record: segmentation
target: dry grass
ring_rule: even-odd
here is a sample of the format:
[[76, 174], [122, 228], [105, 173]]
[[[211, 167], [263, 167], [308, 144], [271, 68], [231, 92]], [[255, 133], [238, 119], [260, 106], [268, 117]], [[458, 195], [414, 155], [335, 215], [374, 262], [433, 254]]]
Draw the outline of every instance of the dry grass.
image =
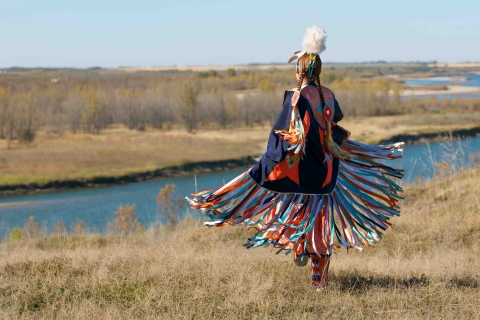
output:
[[260, 153], [259, 145], [267, 139], [268, 133], [266, 128], [261, 128], [230, 130], [202, 131], [196, 134], [189, 134], [183, 130], [159, 131], [160, 130], [143, 132], [116, 128], [107, 130], [100, 135], [80, 134], [72, 134], [66, 133], [60, 137], [42, 132], [32, 145], [18, 144], [12, 144], [9, 149], [6, 140], [0, 140], [0, 185], [6, 185], [37, 182], [42, 183], [54, 180], [81, 179], [102, 176], [117, 176], [130, 173], [146, 171], [179, 164], [189, 162], [235, 159]]
[[412, 114], [387, 116], [346, 118], [339, 124], [352, 132], [352, 139], [371, 144], [375, 144], [389, 139], [394, 136], [405, 134], [419, 135], [431, 133], [443, 134], [449, 130], [468, 129], [477, 127], [480, 120], [480, 113], [473, 112], [462, 114]]
[[104, 237], [93, 235], [82, 237], [50, 237], [41, 240], [2, 244], [0, 252], [0, 315], [5, 318], [40, 318], [127, 319], [135, 318], [228, 319], [316, 319], [320, 318], [343, 319], [479, 319], [480, 282], [478, 253], [480, 248], [480, 169], [465, 172], [451, 179], [441, 178], [427, 184], [409, 187], [406, 191], [402, 217], [393, 220], [393, 226], [375, 248], [367, 248], [363, 253], [340, 253], [332, 259], [331, 278], [328, 290], [319, 294], [309, 287], [309, 268], [297, 268], [288, 256], [276, 255], [269, 249], [246, 250], [241, 245], [247, 237], [243, 228], [206, 229], [187, 218], [177, 230], [169, 230], [164, 227], [157, 231], [150, 229], [143, 235], [126, 237]]
[[[167, 131], [151, 130], [143, 132], [121, 128], [106, 129], [99, 135], [65, 133], [61, 136], [41, 131], [36, 139], [31, 145], [0, 140], [0, 185], [10, 185], [28, 183], [43, 183], [54, 180], [86, 179], [103, 176], [118, 176], [130, 173], [153, 170], [187, 162], [210, 161], [240, 158], [246, 156], [254, 156], [264, 153], [271, 126], [217, 130], [202, 129], [195, 134], [190, 134], [181, 129]], [[480, 120], [479, 112], [451, 115], [446, 114], [422, 115], [415, 114], [391, 116], [346, 118], [340, 124], [350, 130], [353, 139], [374, 144], [399, 134], [419, 134], [477, 127]]]

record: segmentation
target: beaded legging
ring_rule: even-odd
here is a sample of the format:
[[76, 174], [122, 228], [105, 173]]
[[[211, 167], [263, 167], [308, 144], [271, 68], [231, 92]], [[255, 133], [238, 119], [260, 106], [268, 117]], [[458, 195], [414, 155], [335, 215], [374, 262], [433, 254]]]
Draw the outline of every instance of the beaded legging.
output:
[[330, 255], [325, 255], [319, 256], [315, 254], [311, 254], [312, 279], [312, 286], [316, 288], [325, 289], [328, 279], [328, 272], [330, 259]]

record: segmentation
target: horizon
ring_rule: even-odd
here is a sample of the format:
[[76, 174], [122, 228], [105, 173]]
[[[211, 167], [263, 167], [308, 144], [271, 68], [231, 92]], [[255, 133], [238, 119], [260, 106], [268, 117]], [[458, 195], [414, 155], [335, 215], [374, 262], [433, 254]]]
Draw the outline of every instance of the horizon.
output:
[[[40, 69], [40, 70], [49, 69], [59, 70], [66, 69], [84, 70], [93, 69], [130, 69], [128, 68], [137, 69], [163, 69], [167, 70], [172, 69], [185, 69], [179, 71], [184, 71], [191, 70], [187, 68], [233, 68], [238, 67], [242, 68], [246, 67], [275, 66], [288, 66], [295, 67], [294, 63], [271, 62], [261, 63], [251, 62], [253, 63], [237, 64], [200, 65], [163, 65], [141, 66], [130, 65], [128, 66], [114, 66], [110, 67], [94, 66], [81, 67], [63, 66], [35, 66], [27, 67], [19, 65], [15, 65], [6, 67], [0, 67], [0, 70], [23, 69], [31, 70]], [[447, 62], [431, 60], [433, 61], [384, 61], [380, 60], [378, 61], [362, 61], [334, 62], [336, 61], [328, 62], [322, 62], [323, 65], [375, 65], [390, 64], [395, 65], [432, 64], [452, 66], [460, 65], [471, 65], [475, 67], [480, 64], [480, 60], [476, 61], [459, 61]]]
[[352, 1], [323, 5], [319, 3], [309, 4], [309, 12], [319, 12], [310, 18], [295, 19], [296, 8], [286, 1], [264, 1], [259, 3], [249, 0], [241, 3], [215, 0], [208, 3], [198, 3], [192, 0], [174, 3], [164, 1], [140, 0], [134, 3], [127, 3], [110, 0], [99, 1], [87, 0], [80, 3], [67, 3], [57, 0], [49, 0], [39, 3], [32, 0], [0, 0], [0, 48], [0, 68], [4, 69], [16, 66], [26, 68], [117, 68], [121, 66], [147, 67], [154, 66], [204, 66], [262, 64], [286, 62], [293, 52], [300, 49], [303, 36], [307, 27], [315, 24], [327, 31], [327, 49], [321, 56], [325, 63], [360, 63], [372, 61], [440, 61], [444, 63], [479, 61], [480, 43], [480, 4], [464, 0], [457, 1], [453, 7], [450, 1], [440, 1], [433, 4], [411, 0], [398, 3], [386, 3], [380, 0], [373, 0], [366, 5]]

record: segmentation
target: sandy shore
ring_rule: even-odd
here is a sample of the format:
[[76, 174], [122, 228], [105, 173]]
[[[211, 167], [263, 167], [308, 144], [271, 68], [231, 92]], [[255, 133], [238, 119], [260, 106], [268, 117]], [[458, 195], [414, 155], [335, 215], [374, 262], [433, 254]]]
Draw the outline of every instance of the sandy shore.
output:
[[29, 205], [35, 202], [31, 201], [23, 201], [21, 202], [14, 202], [0, 203], [0, 208], [16, 207], [20, 206], [24, 206]]
[[[96, 177], [88, 179], [74, 180], [62, 180], [52, 181], [42, 184], [37, 183], [10, 185], [6, 185], [0, 186], [0, 198], [24, 194], [31, 194], [91, 188], [107, 187], [116, 185], [153, 180], [155, 179], [184, 177], [219, 172], [236, 171], [234, 170], [246, 169], [254, 165], [256, 161], [252, 156], [248, 156], [236, 159], [187, 163], [169, 167], [161, 168], [154, 170], [133, 173], [115, 177], [112, 176]], [[33, 202], [4, 202], [0, 204], [0, 209], [7, 207], [28, 205]]]
[[429, 81], [436, 81], [455, 82], [461, 82], [468, 81], [468, 77], [464, 76], [444, 76], [440, 77], [436, 77], [420, 78], [409, 78], [409, 80]]
[[455, 86], [448, 86], [448, 90], [417, 90], [407, 89], [402, 91], [401, 95], [404, 96], [417, 96], [427, 95], [450, 94], [463, 94], [476, 93], [480, 93], [480, 87]]
[[470, 68], [476, 67], [480, 67], [480, 62], [468, 63], [452, 63], [438, 62], [435, 64], [431, 63], [427, 65], [430, 67], [440, 66], [444, 66], [454, 68], [467, 68], [472, 67]]

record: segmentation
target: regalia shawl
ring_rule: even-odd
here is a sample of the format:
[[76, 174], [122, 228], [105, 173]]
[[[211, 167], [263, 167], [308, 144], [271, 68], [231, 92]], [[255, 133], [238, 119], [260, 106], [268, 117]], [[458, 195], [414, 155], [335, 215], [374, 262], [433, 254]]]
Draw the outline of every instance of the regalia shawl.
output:
[[325, 107], [321, 103], [316, 83], [308, 83], [300, 91], [290, 90], [285, 92], [283, 106], [270, 134], [266, 151], [257, 164], [234, 179], [215, 190], [194, 194], [194, 199], [188, 199], [191, 208], [200, 209], [210, 221], [206, 222], [207, 226], [218, 227], [229, 225], [239, 225], [253, 227], [257, 232], [244, 244], [248, 248], [271, 245], [286, 253], [328, 255], [341, 247], [361, 249], [379, 239], [390, 224], [388, 220], [392, 217], [400, 214], [398, 202], [402, 198], [399, 194], [402, 190], [397, 181], [403, 177], [403, 170], [386, 166], [385, 161], [401, 157], [402, 143], [386, 145], [368, 145], [348, 139], [351, 133], [336, 124], [344, 117], [332, 91], [325, 87], [321, 88], [325, 99]]

